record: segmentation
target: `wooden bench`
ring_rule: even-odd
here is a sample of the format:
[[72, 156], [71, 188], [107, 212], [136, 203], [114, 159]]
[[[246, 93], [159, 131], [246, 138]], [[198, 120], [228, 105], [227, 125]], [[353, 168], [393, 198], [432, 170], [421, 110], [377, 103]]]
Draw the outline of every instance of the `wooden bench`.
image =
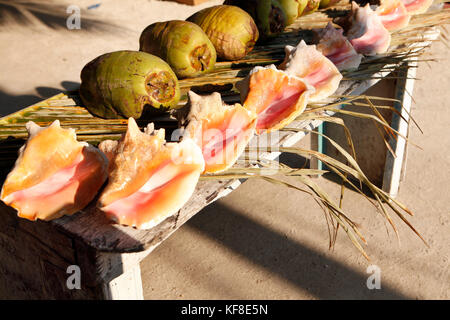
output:
[[[57, 299], [143, 299], [142, 287], [139, 263], [167, 238], [204, 207], [236, 189], [243, 182], [239, 180], [202, 180], [198, 183], [195, 193], [186, 205], [178, 212], [150, 230], [141, 230], [112, 223], [95, 206], [95, 201], [81, 212], [49, 222], [41, 221], [32, 222], [17, 217], [15, 210], [0, 202], [0, 298]], [[20, 121], [28, 111], [33, 110], [48, 115], [50, 110], [58, 116], [63, 117], [65, 108], [82, 113], [84, 109], [78, 106], [79, 100], [76, 93], [63, 93], [0, 120], [0, 127], [20, 128]], [[360, 95], [390, 72], [377, 72], [373, 79], [361, 81], [342, 81], [337, 93], [341, 95]], [[387, 160], [385, 175], [390, 183], [389, 187], [393, 194], [398, 187], [399, 173], [403, 158]], [[278, 146], [291, 146], [305, 137], [305, 132], [279, 132], [280, 138]], [[397, 81], [399, 97], [403, 100], [403, 106], [409, 108], [411, 99], [404, 94], [406, 86], [410, 91], [412, 83], [405, 79]], [[81, 289], [68, 289], [67, 282], [74, 273], [70, 266], [79, 266], [81, 281]], [[297, 122], [290, 125], [292, 127], [313, 129], [321, 125], [322, 121]], [[403, 133], [407, 132], [408, 123], [403, 120], [393, 119], [398, 122], [395, 126]], [[8, 141], [0, 133], [0, 150], [6, 150]], [[397, 155], [403, 154], [404, 144], [398, 140], [396, 145]], [[268, 159], [275, 159], [280, 153], [273, 152], [262, 155]], [[431, 30], [430, 35], [431, 40], [437, 38], [439, 32]], [[236, 100], [237, 96], [232, 97], [228, 96], [229, 100]], [[262, 137], [254, 139], [270, 140]]]

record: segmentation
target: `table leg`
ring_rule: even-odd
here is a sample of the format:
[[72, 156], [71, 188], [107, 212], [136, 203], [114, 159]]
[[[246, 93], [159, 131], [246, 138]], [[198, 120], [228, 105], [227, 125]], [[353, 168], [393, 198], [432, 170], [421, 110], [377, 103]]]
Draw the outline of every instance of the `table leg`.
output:
[[50, 223], [43, 221], [30, 221], [18, 217], [14, 209], [10, 208], [0, 201], [0, 299], [143, 299], [142, 286], [139, 263], [153, 248], [145, 251], [134, 253], [111, 253], [101, 252], [85, 244], [82, 240], [72, 238]]
[[116, 278], [107, 283], [103, 284], [104, 298], [110, 300], [143, 300], [143, 294], [141, 274], [139, 264], [133, 268], [122, 274]]

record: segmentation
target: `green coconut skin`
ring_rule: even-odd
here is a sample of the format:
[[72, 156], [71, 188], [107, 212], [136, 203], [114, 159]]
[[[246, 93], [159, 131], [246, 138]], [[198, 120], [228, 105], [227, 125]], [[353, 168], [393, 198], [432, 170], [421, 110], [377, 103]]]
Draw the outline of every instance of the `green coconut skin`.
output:
[[310, 14], [318, 10], [320, 3], [321, 0], [308, 0], [306, 6], [303, 11], [302, 14], [303, 16], [309, 14]]
[[240, 7], [251, 15], [255, 21], [262, 39], [266, 39], [281, 33], [287, 25], [287, 18], [286, 13], [280, 3], [276, 0], [226, 0], [225, 3], [231, 5]]
[[303, 11], [304, 11], [308, 3], [308, 0], [298, 0], [299, 5], [298, 6], [298, 17], [302, 16], [303, 15]]
[[289, 25], [293, 23], [298, 16], [298, 12], [299, 2], [298, 0], [278, 0], [285, 12], [287, 20], [287, 25]]
[[262, 32], [265, 37], [270, 37], [276, 35], [280, 33], [284, 30], [287, 25], [287, 17], [285, 12], [283, 8], [280, 3], [276, 0], [263, 0], [258, 2], [261, 4], [257, 8], [258, 21], [260, 21]]
[[238, 7], [226, 5], [220, 5], [203, 9], [189, 17], [187, 20], [196, 24], [202, 28], [213, 44], [216, 50], [217, 57], [227, 60], [239, 60], [246, 56], [253, 48], [259, 37], [258, 29], [252, 17], [246, 12]]
[[180, 91], [177, 77], [168, 64], [158, 57], [145, 52], [131, 51], [118, 51], [104, 54], [89, 62], [81, 71], [80, 97], [88, 111], [94, 115], [103, 118], [140, 118], [145, 108], [149, 106], [160, 111], [165, 111], [172, 108], [176, 108], [180, 98]]
[[321, 0], [320, 3], [319, 8], [322, 9], [330, 7], [339, 2], [341, 0]]
[[140, 50], [158, 56], [167, 62], [172, 68], [178, 78], [195, 77], [213, 70], [216, 62], [216, 51], [212, 43], [202, 29], [197, 25], [191, 22], [176, 20], [173, 21], [159, 22], [149, 25], [142, 33], [140, 37]]

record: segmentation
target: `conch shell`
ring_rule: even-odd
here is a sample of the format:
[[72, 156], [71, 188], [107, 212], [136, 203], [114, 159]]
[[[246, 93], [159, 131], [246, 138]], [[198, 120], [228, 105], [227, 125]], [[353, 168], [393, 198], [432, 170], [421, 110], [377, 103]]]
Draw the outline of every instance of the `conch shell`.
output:
[[176, 213], [189, 199], [194, 191], [200, 175], [204, 168], [204, 162], [201, 150], [192, 139], [186, 139], [178, 143], [166, 143], [164, 137], [165, 133], [164, 129], [154, 130], [153, 124], [148, 125], [144, 133], [140, 131], [134, 119], [129, 118], [127, 131], [118, 142], [102, 142], [99, 147], [106, 152], [111, 159], [109, 182], [99, 199], [98, 206], [110, 218], [120, 224], [136, 227], [142, 229], [148, 229], [158, 224], [168, 217]]
[[310, 95], [314, 93], [314, 88], [298, 77], [277, 69], [273, 64], [267, 67], [255, 67], [244, 80], [240, 82], [236, 85], [240, 93], [240, 97], [244, 107], [256, 113], [257, 117], [256, 132], [259, 134], [263, 132], [269, 132], [280, 129], [287, 125], [305, 110]]
[[298, 77], [302, 79], [315, 88], [315, 91], [309, 97], [310, 101], [314, 102], [322, 100], [333, 94], [339, 86], [342, 76], [336, 66], [326, 57], [319, 51], [317, 50], [315, 45], [308, 45], [302, 40], [296, 47], [288, 46], [285, 47], [286, 57], [284, 61], [279, 67], [281, 70], [285, 70], [287, 74]]
[[193, 139], [201, 148], [205, 162], [205, 173], [221, 172], [232, 166], [243, 152], [250, 139], [254, 136], [256, 123], [256, 114], [240, 105], [241, 104], [228, 105], [222, 102], [220, 94], [216, 92], [206, 96], [201, 96], [189, 90], [189, 102], [187, 106], [187, 115], [180, 116], [181, 125], [186, 127], [182, 136]]
[[357, 53], [347, 38], [343, 34], [343, 29], [335, 29], [330, 21], [324, 29], [316, 30], [316, 35], [319, 40], [315, 48], [332, 61], [339, 71], [346, 70], [356, 70], [361, 63], [362, 55]]
[[427, 12], [427, 11], [433, 3], [433, 0], [402, 0], [408, 13], [411, 15], [421, 14]]
[[29, 135], [27, 142], [19, 151], [19, 155], [14, 168], [8, 175], [1, 191], [1, 200], [18, 211], [18, 216], [31, 220], [41, 219], [50, 220], [58, 218], [64, 215], [70, 215], [84, 208], [95, 196], [107, 177], [107, 159], [101, 151], [86, 143], [76, 141], [75, 129], [64, 129], [60, 127], [60, 123], [57, 119], [48, 127], [41, 127], [33, 122], [28, 122], [26, 125]]
[[351, 14], [347, 17], [335, 19], [335, 22], [344, 28], [346, 37], [348, 38], [358, 53], [369, 55], [374, 55], [384, 53], [388, 50], [391, 40], [391, 36], [388, 30], [384, 26], [381, 19], [371, 8], [369, 4], [364, 7], [359, 7], [356, 2], [352, 2], [352, 9]]
[[392, 31], [400, 29], [406, 27], [409, 23], [411, 16], [408, 12], [402, 0], [380, 0], [380, 4], [375, 11], [380, 18], [384, 26], [387, 30]]

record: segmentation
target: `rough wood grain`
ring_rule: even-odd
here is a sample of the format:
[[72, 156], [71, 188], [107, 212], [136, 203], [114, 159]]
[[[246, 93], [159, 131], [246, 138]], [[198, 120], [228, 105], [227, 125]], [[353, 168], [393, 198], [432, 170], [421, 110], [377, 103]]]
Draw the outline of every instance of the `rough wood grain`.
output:
[[149, 230], [141, 230], [130, 227], [118, 225], [109, 221], [101, 211], [96, 208], [94, 203], [89, 206], [84, 210], [72, 216], [67, 216], [50, 222], [61, 230], [97, 249], [106, 252], [135, 252], [142, 251], [161, 242], [182, 225], [187, 220], [199, 211], [205, 206], [215, 199], [218, 194], [231, 183], [228, 181], [200, 181], [197, 186], [193, 196], [177, 214], [167, 218], [157, 226]]
[[[103, 280], [94, 273], [89, 272], [92, 268], [82, 264], [79, 258], [85, 256], [86, 250], [79, 251], [74, 246], [73, 240], [65, 234], [60, 232], [51, 224], [41, 221], [32, 222], [24, 219], [18, 218], [14, 210], [1, 203], [0, 205], [0, 298], [5, 299], [95, 299], [103, 297]], [[67, 269], [71, 265], [81, 265], [81, 289], [70, 290], [66, 285], [68, 276]], [[95, 260], [91, 260], [88, 264], [95, 264]]]

